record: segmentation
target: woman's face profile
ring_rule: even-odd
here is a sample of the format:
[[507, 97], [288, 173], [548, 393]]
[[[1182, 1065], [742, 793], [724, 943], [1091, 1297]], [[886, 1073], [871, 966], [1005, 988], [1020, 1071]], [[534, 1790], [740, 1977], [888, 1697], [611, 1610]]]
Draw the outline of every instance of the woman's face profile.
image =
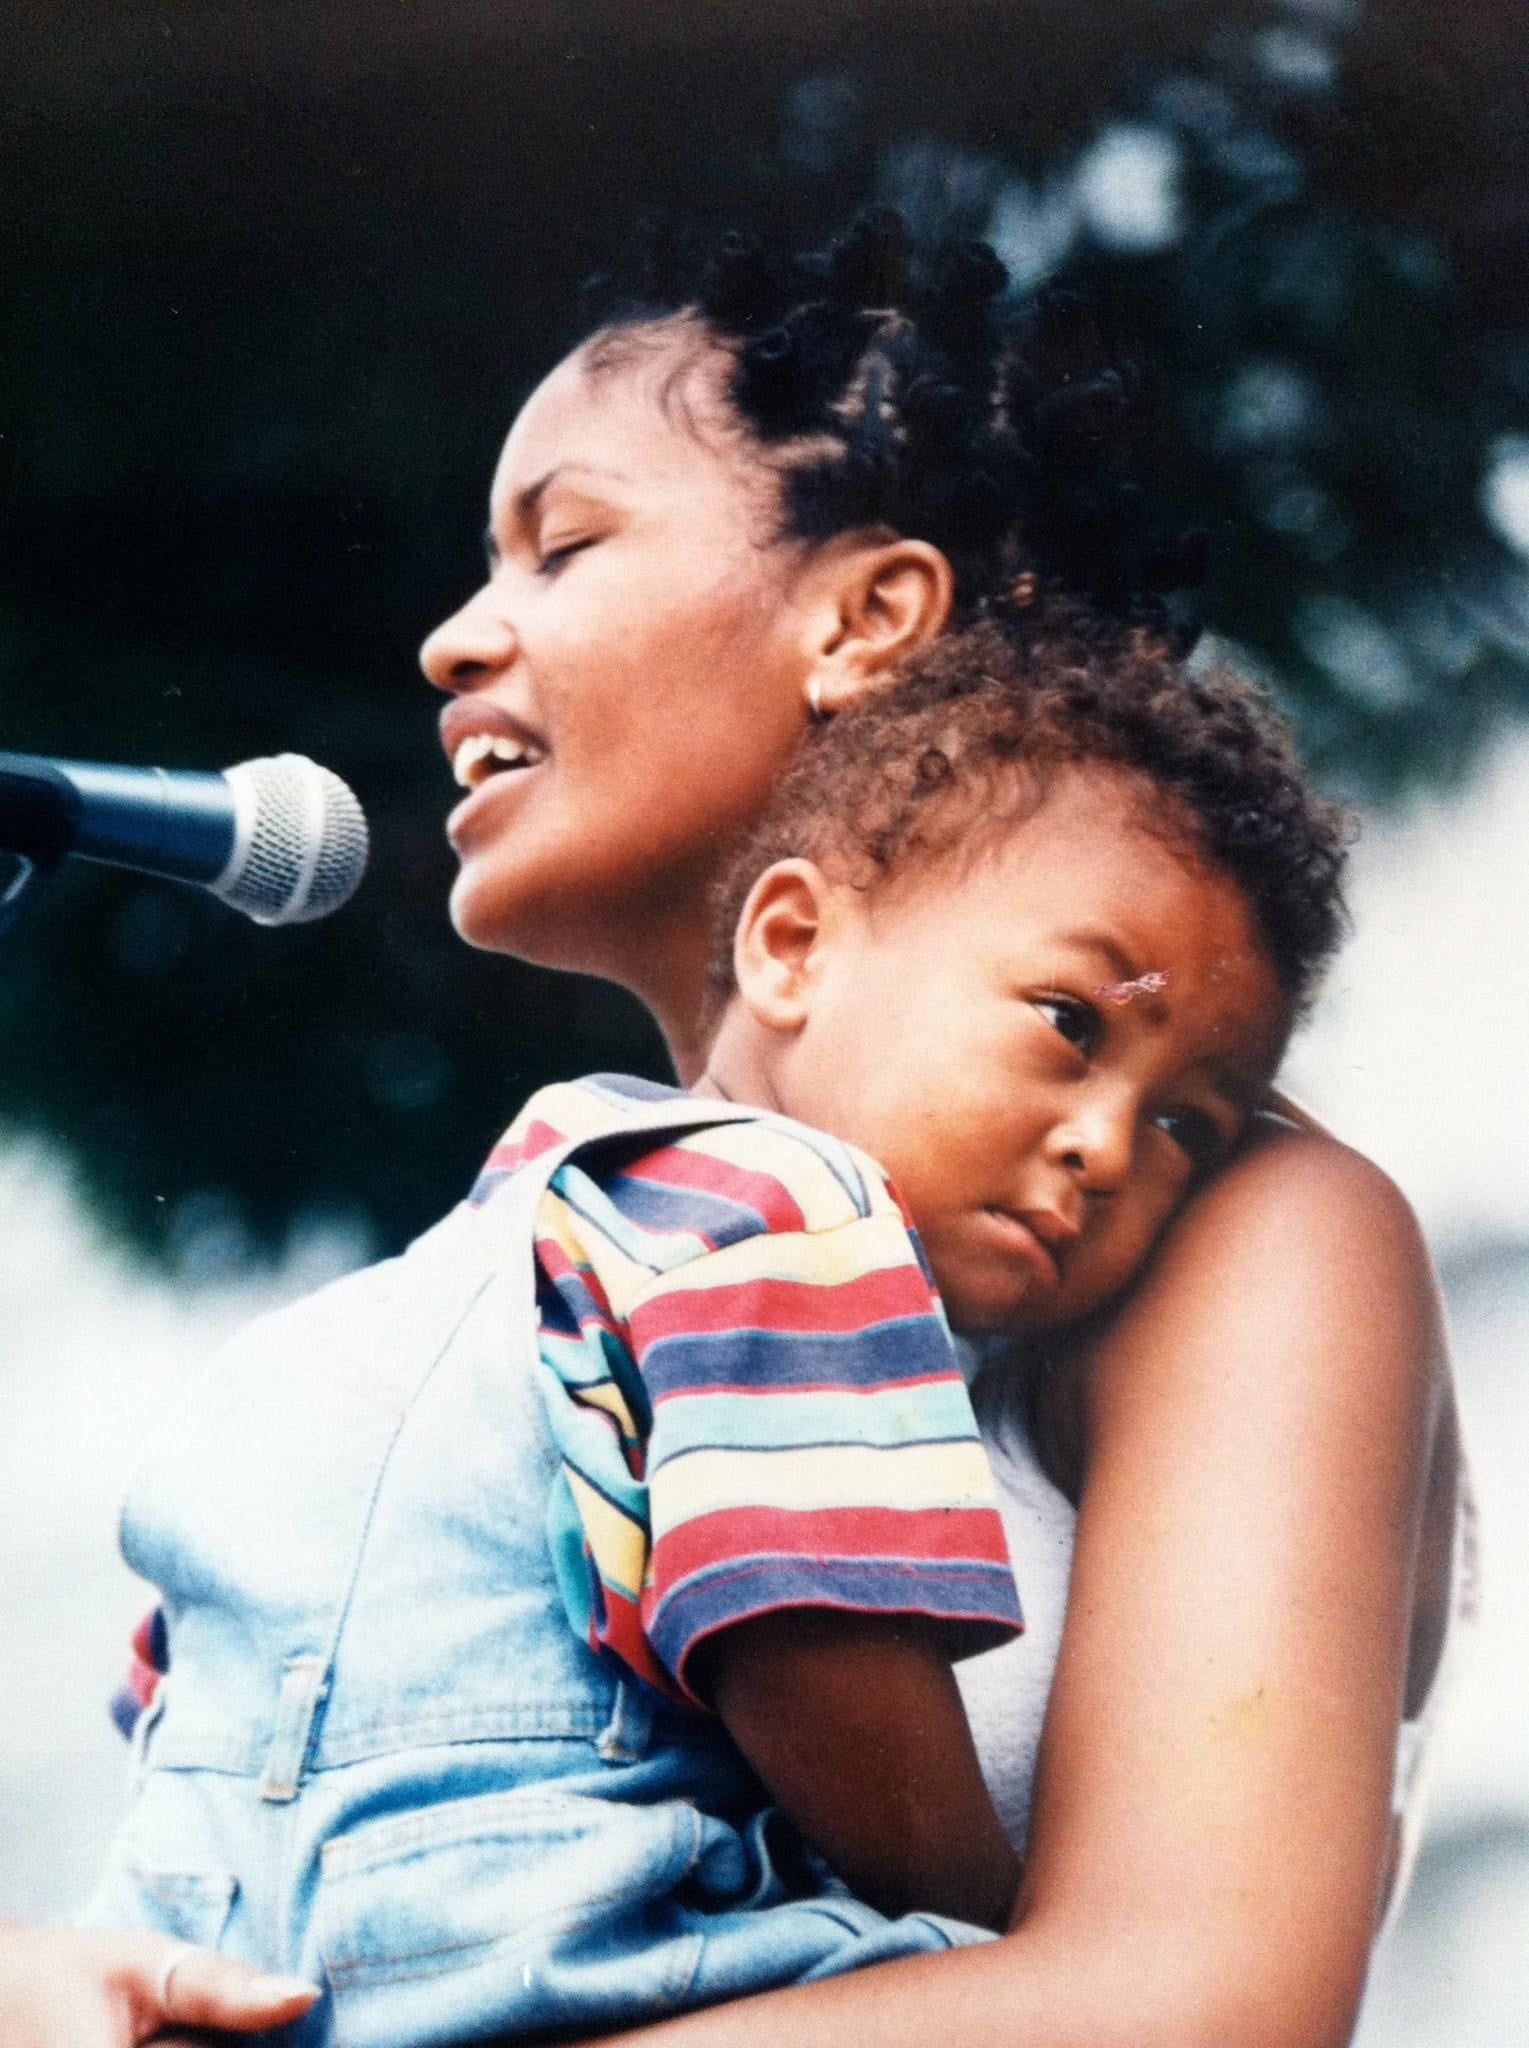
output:
[[644, 970], [672, 947], [694, 945], [704, 889], [726, 837], [755, 814], [804, 724], [806, 659], [792, 576], [805, 551], [772, 544], [773, 480], [749, 455], [723, 412], [723, 354], [679, 333], [592, 367], [584, 350], [561, 362], [529, 399], [506, 440], [491, 487], [487, 582], [425, 641], [420, 660], [429, 680], [451, 696], [441, 727], [463, 794], [446, 828], [461, 865], [450, 903], [455, 927], [471, 943], [644, 986]]

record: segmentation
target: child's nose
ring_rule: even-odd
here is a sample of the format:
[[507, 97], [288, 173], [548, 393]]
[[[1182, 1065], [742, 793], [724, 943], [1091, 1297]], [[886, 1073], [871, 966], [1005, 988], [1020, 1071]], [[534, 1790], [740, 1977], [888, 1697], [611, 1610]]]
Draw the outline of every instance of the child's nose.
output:
[[428, 681], [440, 690], [455, 693], [470, 689], [499, 673], [513, 662], [518, 645], [515, 633], [489, 582], [427, 637], [420, 650], [420, 665]]
[[1097, 1096], [1077, 1102], [1053, 1132], [1051, 1151], [1087, 1193], [1114, 1193], [1126, 1181], [1134, 1150], [1135, 1119], [1128, 1102]]

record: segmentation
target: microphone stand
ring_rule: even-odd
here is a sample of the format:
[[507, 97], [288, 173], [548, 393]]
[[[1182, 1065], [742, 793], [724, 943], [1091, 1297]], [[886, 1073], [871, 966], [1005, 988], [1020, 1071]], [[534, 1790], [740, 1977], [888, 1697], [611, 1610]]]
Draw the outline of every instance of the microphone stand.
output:
[[72, 814], [79, 802], [65, 779], [44, 762], [36, 762], [25, 756], [0, 753], [0, 818], [4, 850], [19, 859], [20, 867], [0, 893], [0, 940], [14, 928], [24, 908], [68, 849]]
[[16, 926], [28, 901], [39, 892], [54, 864], [50, 861], [19, 854], [20, 867], [0, 894], [0, 940], [4, 939]]

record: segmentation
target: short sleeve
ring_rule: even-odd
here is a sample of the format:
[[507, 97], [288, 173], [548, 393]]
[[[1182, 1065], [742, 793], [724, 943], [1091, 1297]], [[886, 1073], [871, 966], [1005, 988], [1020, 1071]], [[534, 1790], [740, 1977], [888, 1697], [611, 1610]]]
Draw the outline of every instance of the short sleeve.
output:
[[646, 1468], [651, 1549], [641, 1605], [644, 1632], [658, 1660], [691, 1700], [685, 1665], [697, 1643], [719, 1630], [768, 1611], [805, 1607], [923, 1618], [935, 1625], [955, 1659], [1018, 1633], [1022, 1619], [989, 1467], [945, 1324], [915, 1242], [894, 1203], [884, 1197], [870, 1211], [826, 1229], [754, 1233], [656, 1278], [630, 1306], [625, 1320], [652, 1411]]

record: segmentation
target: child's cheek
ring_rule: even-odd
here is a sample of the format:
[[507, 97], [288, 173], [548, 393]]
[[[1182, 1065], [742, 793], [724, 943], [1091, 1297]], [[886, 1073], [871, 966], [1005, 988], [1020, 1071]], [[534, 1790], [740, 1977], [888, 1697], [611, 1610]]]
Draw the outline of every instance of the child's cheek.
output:
[[1098, 1222], [1097, 1235], [1086, 1238], [1070, 1259], [1059, 1298], [1059, 1320], [1073, 1323], [1098, 1309], [1125, 1288], [1144, 1264], [1159, 1225], [1137, 1205], [1123, 1204]]

